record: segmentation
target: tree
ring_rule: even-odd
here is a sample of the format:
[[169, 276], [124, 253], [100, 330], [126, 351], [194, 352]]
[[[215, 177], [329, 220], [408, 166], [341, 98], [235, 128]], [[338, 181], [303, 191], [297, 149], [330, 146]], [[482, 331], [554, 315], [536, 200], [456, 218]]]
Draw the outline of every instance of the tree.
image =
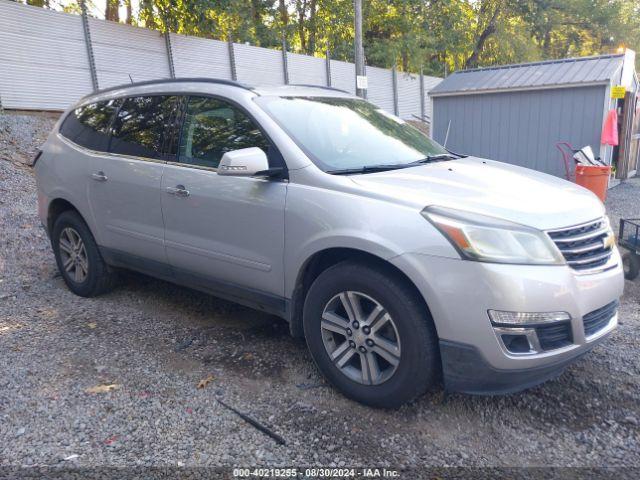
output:
[[485, 45], [490, 38], [496, 33], [498, 26], [498, 20], [504, 7], [502, 0], [480, 0], [479, 5], [479, 9], [476, 22], [476, 37], [473, 45], [471, 54], [465, 62], [465, 68], [474, 68], [478, 66], [480, 53], [484, 50]]
[[[398, 66], [401, 70], [417, 72], [423, 67], [425, 72], [440, 76], [458, 69], [536, 60], [608, 53], [621, 45], [640, 50], [640, 0], [363, 0], [364, 18], [364, 47], [367, 64], [384, 67]], [[248, 43], [269, 48], [281, 48], [283, 38], [291, 51], [320, 56], [328, 49], [334, 59], [352, 61], [354, 52], [353, 2], [349, 0], [138, 0], [105, 0], [105, 18], [119, 22], [121, 5], [126, 8], [124, 22], [158, 30]], [[15, 0], [45, 8], [60, 8], [57, 0]], [[63, 7], [66, 12], [79, 12], [77, 1], [68, 0]]]
[[105, 19], [108, 20], [118, 22], [119, 20], [119, 0], [106, 0]]
[[131, 25], [133, 20], [132, 15], [132, 0], [124, 0], [124, 4], [126, 8], [126, 12], [125, 23]]

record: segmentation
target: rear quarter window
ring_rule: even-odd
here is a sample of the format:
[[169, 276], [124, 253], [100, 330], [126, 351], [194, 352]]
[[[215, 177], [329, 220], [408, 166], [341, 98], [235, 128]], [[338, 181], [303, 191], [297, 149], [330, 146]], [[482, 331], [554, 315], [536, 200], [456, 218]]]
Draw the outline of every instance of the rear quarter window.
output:
[[101, 151], [107, 151], [109, 143], [109, 129], [114, 115], [118, 107], [117, 100], [110, 100], [108, 101], [92, 103], [75, 109], [66, 117], [60, 129], [61, 135], [79, 145], [92, 150]]
[[162, 159], [166, 149], [169, 145], [178, 101], [177, 96], [169, 96], [157, 95], [155, 96], [143, 96], [126, 98], [123, 103], [113, 123], [112, 134], [109, 150], [112, 153], [156, 159]]

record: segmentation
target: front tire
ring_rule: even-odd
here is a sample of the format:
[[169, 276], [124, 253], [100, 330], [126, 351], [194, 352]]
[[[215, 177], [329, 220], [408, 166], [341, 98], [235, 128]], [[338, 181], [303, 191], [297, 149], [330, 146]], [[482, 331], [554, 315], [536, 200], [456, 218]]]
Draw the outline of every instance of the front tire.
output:
[[58, 268], [68, 288], [77, 295], [84, 297], [92, 297], [110, 290], [115, 282], [115, 274], [103, 260], [93, 236], [81, 216], [76, 211], [64, 211], [54, 222], [51, 237], [52, 244]]
[[437, 379], [440, 369], [438, 338], [433, 322], [424, 302], [404, 278], [389, 269], [370, 266], [347, 261], [331, 267], [320, 274], [309, 289], [304, 306], [303, 319], [306, 341], [315, 363], [326, 378], [339, 390], [348, 397], [365, 404], [377, 407], [396, 408], [424, 393]]

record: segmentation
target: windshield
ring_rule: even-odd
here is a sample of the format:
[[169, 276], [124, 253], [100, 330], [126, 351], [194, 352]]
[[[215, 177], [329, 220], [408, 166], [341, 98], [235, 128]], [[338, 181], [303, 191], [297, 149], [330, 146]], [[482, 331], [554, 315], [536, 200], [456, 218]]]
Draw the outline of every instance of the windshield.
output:
[[334, 172], [362, 169], [379, 166], [400, 167], [430, 157], [449, 154], [446, 150], [417, 129], [401, 119], [363, 100], [350, 98], [310, 97], [258, 97], [256, 101], [296, 142], [318, 167], [325, 171]]

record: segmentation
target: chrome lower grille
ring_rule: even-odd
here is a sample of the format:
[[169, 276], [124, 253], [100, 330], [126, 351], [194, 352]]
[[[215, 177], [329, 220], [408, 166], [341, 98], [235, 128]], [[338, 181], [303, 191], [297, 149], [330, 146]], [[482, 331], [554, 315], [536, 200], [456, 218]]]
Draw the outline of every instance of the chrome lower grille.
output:
[[609, 262], [613, 249], [613, 242], [609, 241], [611, 233], [607, 221], [603, 218], [599, 220], [578, 226], [549, 231], [547, 233], [557, 246], [563, 255], [569, 266], [578, 271], [586, 271], [599, 269]]

